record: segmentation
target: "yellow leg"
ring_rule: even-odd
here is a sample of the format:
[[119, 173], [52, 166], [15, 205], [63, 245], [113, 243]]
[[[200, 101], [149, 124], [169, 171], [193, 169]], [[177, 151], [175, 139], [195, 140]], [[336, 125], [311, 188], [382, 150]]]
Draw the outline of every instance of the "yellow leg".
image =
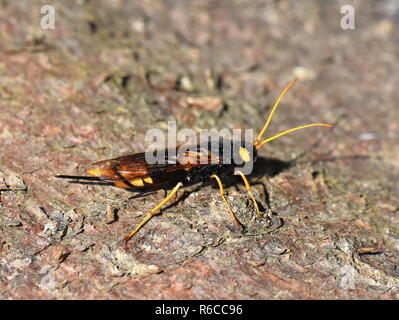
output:
[[220, 194], [224, 201], [234, 221], [238, 226], [242, 227], [242, 225], [233, 212], [229, 204], [228, 203], [226, 198], [224, 194], [224, 189], [221, 181], [219, 177], [215, 174], [211, 175], [210, 178], [215, 178], [219, 186], [220, 192]]
[[174, 188], [168, 196], [163, 200], [147, 214], [145, 218], [139, 223], [139, 225], [124, 238], [126, 242], [127, 241], [137, 233], [152, 217], [173, 195], [177, 193], [178, 189], [183, 186], [183, 182], [179, 182]]
[[260, 212], [258, 205], [251, 191], [250, 190], [250, 185], [247, 179], [243, 173], [241, 171], [237, 170], [236, 169], [235, 173], [238, 173], [242, 178], [245, 184], [247, 193], [249, 194], [252, 200], [256, 210], [257, 214], [260, 217], [258, 218], [263, 218], [263, 217]]

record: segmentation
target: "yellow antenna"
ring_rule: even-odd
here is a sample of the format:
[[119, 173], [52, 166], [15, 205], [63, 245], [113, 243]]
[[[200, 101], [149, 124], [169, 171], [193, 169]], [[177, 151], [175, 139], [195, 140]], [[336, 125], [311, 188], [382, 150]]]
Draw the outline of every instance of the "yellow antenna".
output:
[[274, 113], [278, 106], [282, 98], [290, 88], [297, 80], [297, 79], [292, 80], [280, 95], [276, 102], [275, 103], [264, 126], [254, 143], [254, 144], [256, 147], [259, 143], [261, 138], [268, 126], [274, 114]]
[[332, 125], [321, 123], [312, 123], [314, 124], [310, 124], [294, 128], [287, 130], [276, 135], [266, 139], [260, 143], [257, 144], [256, 147], [258, 149], [264, 144], [271, 141], [276, 139], [284, 135], [297, 130], [310, 127], [317, 126], [332, 127]]
[[273, 108], [270, 113], [264, 126], [254, 143], [254, 145], [258, 150], [263, 145], [282, 136], [294, 131], [305, 128], [316, 126], [332, 127], [332, 125], [321, 123], [316, 123], [305, 125], [290, 129], [275, 135], [262, 141], [263, 142], [260, 141], [262, 136], [266, 130], [282, 98], [290, 88], [297, 80], [298, 79], [294, 79], [294, 80], [290, 82], [280, 95], [273, 107]]

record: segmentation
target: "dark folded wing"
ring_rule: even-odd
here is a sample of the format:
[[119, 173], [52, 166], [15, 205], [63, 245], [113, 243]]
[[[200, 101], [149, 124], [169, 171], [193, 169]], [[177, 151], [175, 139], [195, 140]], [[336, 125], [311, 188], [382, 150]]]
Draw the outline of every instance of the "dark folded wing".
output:
[[166, 149], [162, 154], [164, 154], [162, 163], [149, 164], [146, 159], [146, 153], [140, 153], [123, 156], [113, 159], [100, 161], [93, 164], [91, 169], [87, 170], [88, 173], [97, 177], [103, 181], [111, 182], [126, 181], [137, 179], [143, 179], [148, 177], [155, 178], [177, 171], [183, 170], [188, 171], [194, 167], [218, 163], [222, 162], [219, 155], [204, 148], [196, 147], [188, 150], [178, 151], [176, 155], [169, 155]]

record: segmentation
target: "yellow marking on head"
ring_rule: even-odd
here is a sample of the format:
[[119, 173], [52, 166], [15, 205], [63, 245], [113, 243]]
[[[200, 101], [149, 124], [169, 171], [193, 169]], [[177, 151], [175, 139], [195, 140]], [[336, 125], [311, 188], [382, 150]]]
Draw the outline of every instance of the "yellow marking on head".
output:
[[244, 162], [250, 162], [251, 160], [250, 154], [249, 154], [248, 150], [244, 147], [241, 146], [239, 152], [239, 154], [241, 158]]

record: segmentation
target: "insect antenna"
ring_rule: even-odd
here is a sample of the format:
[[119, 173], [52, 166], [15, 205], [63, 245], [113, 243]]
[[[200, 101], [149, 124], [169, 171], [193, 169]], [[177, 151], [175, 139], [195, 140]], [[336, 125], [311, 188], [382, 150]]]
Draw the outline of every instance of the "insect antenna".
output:
[[286, 93], [297, 80], [298, 79], [294, 79], [294, 80], [290, 82], [282, 92], [275, 103], [267, 119], [265, 124], [254, 143], [254, 145], [256, 149], [260, 149], [262, 145], [263, 145], [282, 136], [294, 131], [299, 130], [305, 128], [317, 126], [332, 127], [332, 125], [323, 123], [315, 123], [301, 126], [290, 129], [275, 135], [262, 141], [261, 140], [264, 133], [269, 125], [270, 122], [281, 100]]

